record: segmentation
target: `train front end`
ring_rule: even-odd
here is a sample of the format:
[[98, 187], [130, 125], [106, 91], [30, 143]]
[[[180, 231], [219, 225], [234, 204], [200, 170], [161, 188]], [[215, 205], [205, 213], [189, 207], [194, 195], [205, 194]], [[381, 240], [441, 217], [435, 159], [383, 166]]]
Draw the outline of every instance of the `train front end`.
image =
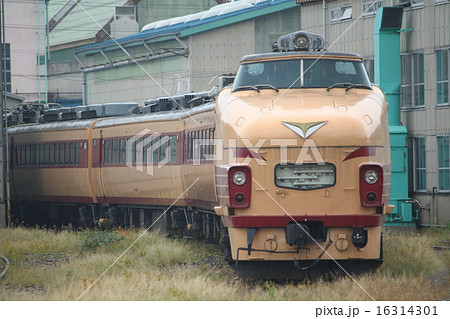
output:
[[216, 116], [216, 137], [221, 140], [221, 153], [216, 152], [215, 171], [215, 182], [218, 205], [215, 210], [221, 216], [229, 235], [225, 240], [232, 266], [241, 276], [272, 278], [299, 278], [312, 273], [329, 273], [334, 269], [348, 274], [375, 270], [382, 262], [382, 227], [386, 216], [394, 207], [389, 206], [390, 186], [390, 153], [387, 118], [387, 107], [384, 96], [379, 88], [370, 84], [361, 58], [354, 54], [322, 52], [323, 37], [303, 32], [296, 32], [279, 38], [275, 46], [278, 52], [247, 56], [242, 59], [233, 87], [224, 89], [217, 97]]

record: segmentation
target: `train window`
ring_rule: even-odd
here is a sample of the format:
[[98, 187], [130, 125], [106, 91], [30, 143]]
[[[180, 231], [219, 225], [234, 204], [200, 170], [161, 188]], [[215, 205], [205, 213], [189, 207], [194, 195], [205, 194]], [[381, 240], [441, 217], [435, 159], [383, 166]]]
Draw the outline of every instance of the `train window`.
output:
[[67, 165], [69, 164], [70, 153], [69, 144], [70, 143], [64, 143], [64, 164]]
[[170, 147], [169, 158], [169, 162], [176, 162], [176, 158], [177, 142], [177, 137], [176, 135], [172, 135], [171, 137], [170, 135], [170, 141], [169, 143]]
[[35, 149], [35, 145], [30, 145], [30, 166], [34, 166], [35, 164], [35, 160], [36, 156], [35, 153], [36, 153]]
[[162, 136], [161, 138], [160, 155], [160, 161], [167, 161], [167, 152], [169, 137], [167, 136]]
[[53, 160], [55, 157], [55, 152], [53, 150], [53, 144], [48, 144], [48, 165], [53, 165]]
[[233, 87], [233, 91], [242, 90], [258, 89], [289, 88], [316, 88], [323, 87], [327, 88], [334, 84], [363, 86], [365, 88], [371, 89], [370, 82], [363, 65], [362, 61], [354, 61], [322, 58], [320, 59], [302, 59], [271, 61], [252, 63], [247, 63], [240, 66]]
[[211, 142], [209, 146], [209, 153], [210, 155], [214, 155], [214, 128], [211, 128], [210, 131], [210, 142]]
[[188, 160], [192, 159], [192, 132], [190, 132], [187, 134], [186, 151], [187, 158]]
[[69, 163], [67, 164], [73, 165], [74, 163], [75, 152], [74, 151], [74, 144], [75, 143], [71, 142], [69, 144], [68, 142], [69, 154]]
[[152, 147], [151, 145], [152, 153], [152, 161], [153, 163], [157, 163], [159, 159], [159, 141], [160, 137], [158, 136], [154, 136], [152, 140]]
[[150, 147], [151, 149], [151, 137], [149, 136], [147, 137], [145, 137], [143, 141], [143, 163], [147, 163], [148, 165], [149, 157], [148, 159], [149, 151]]
[[119, 159], [120, 163], [125, 163], [126, 161], [126, 139], [120, 139], [119, 152]]
[[79, 165], [80, 161], [79, 162], [80, 158], [79, 160], [80, 154], [80, 144], [79, 142], [75, 142], [75, 164], [78, 165]]
[[53, 165], [54, 157], [54, 144], [49, 144], [49, 165]]
[[143, 138], [141, 137], [137, 139], [136, 140], [135, 146], [136, 150], [136, 155], [135, 159], [136, 163], [142, 163], [143, 159]]
[[65, 156], [64, 149], [64, 143], [59, 143], [59, 163], [60, 165], [64, 165], [64, 154]]
[[55, 143], [54, 146], [55, 157], [54, 158], [55, 162], [54, 163], [55, 165], [59, 165], [59, 144], [57, 143]]
[[39, 147], [39, 165], [43, 165], [44, 163], [44, 144], [40, 144]]
[[44, 146], [44, 165], [48, 165], [49, 163], [49, 145], [47, 142]]
[[26, 149], [25, 145], [22, 145], [21, 148], [21, 153], [20, 162], [22, 167], [24, 167], [26, 164]]
[[119, 149], [118, 150], [119, 144], [119, 140], [115, 139], [114, 138], [111, 142], [112, 155], [111, 156], [111, 163], [115, 164], [118, 163]]
[[110, 162], [110, 154], [111, 150], [110, 147], [110, 140], [105, 140], [104, 143], [104, 162], [105, 164], [109, 164]]
[[29, 145], [26, 145], [24, 146], [25, 150], [25, 166], [28, 166], [30, 161], [29, 157], [30, 155]]

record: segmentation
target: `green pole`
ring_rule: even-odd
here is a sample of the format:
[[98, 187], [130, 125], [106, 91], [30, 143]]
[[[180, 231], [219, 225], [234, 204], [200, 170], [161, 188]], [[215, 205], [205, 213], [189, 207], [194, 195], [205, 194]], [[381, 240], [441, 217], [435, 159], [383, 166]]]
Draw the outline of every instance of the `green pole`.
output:
[[400, 118], [400, 97], [401, 75], [400, 33], [403, 11], [403, 7], [382, 7], [377, 10], [374, 27], [375, 71], [375, 84], [381, 88], [385, 94], [389, 109], [388, 113], [391, 150], [391, 204], [395, 206], [395, 210], [387, 217], [387, 225], [415, 226], [415, 220], [418, 218], [412, 214], [412, 206], [408, 194], [407, 131], [406, 127], [402, 125]]

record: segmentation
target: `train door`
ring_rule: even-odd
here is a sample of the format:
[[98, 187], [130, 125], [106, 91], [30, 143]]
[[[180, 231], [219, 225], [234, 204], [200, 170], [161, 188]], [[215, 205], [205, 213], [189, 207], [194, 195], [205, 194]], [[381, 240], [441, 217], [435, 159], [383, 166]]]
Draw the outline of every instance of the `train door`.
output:
[[89, 148], [91, 154], [89, 164], [91, 168], [91, 172], [90, 175], [92, 179], [91, 187], [92, 187], [96, 202], [105, 205], [106, 203], [104, 188], [103, 184], [102, 169], [103, 157], [102, 155], [104, 142], [103, 137], [103, 132], [98, 130], [93, 130], [92, 135], [90, 139]]

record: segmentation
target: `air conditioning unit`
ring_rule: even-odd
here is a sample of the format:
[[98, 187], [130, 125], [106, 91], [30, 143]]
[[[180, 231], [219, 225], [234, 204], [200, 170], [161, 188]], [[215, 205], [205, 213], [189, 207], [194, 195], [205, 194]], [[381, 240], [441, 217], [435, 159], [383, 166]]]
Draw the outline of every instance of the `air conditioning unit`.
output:
[[111, 36], [114, 38], [118, 38], [134, 34], [139, 32], [139, 26], [136, 20], [136, 6], [115, 6], [114, 19], [111, 23]]

